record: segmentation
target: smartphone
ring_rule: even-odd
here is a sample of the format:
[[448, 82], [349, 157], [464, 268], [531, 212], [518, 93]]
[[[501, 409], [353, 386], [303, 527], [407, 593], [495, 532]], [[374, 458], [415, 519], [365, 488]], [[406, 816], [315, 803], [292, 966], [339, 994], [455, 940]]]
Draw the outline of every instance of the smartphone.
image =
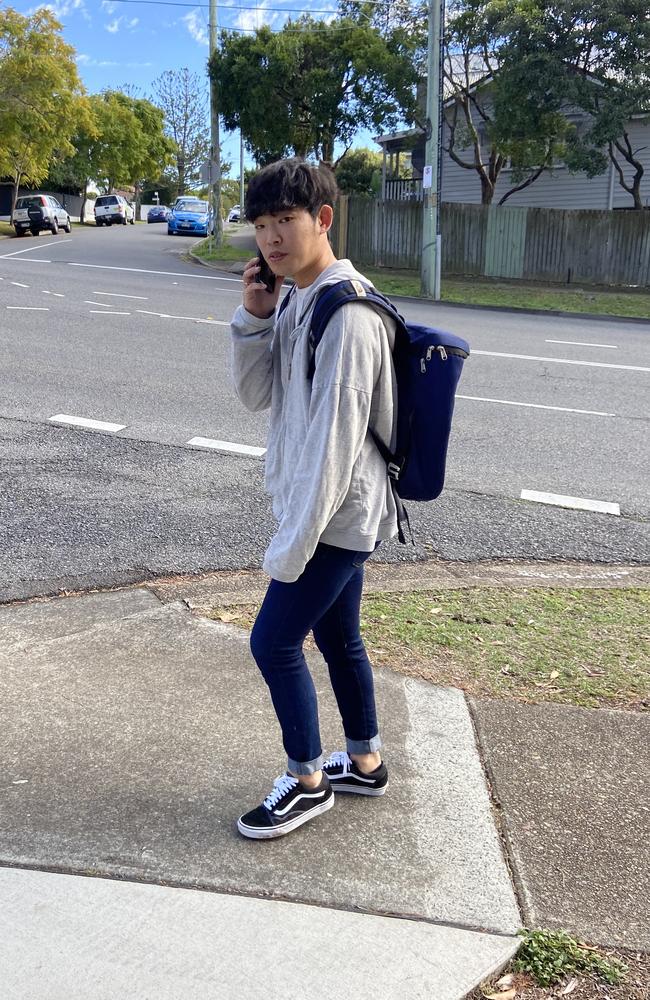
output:
[[265, 285], [269, 293], [273, 293], [275, 290], [277, 278], [266, 260], [258, 249], [258, 256], [260, 267], [260, 271], [257, 276], [257, 280]]

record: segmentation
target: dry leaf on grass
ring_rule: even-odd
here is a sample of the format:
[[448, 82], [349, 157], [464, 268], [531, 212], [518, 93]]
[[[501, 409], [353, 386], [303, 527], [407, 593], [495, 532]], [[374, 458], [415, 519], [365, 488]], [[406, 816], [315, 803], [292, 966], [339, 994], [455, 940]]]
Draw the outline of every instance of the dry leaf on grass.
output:
[[501, 991], [497, 993], [484, 994], [485, 1000], [515, 1000], [517, 993], [516, 989], [512, 988], [505, 991]]
[[550, 673], [549, 677], [551, 680], [556, 678], [559, 677], [559, 672], [558, 670], [554, 670]]
[[513, 986], [514, 981], [514, 977], [512, 973], [507, 973], [498, 980], [495, 985], [502, 991], [507, 989]]
[[578, 979], [573, 977], [561, 991], [560, 990], [559, 996], [564, 996], [568, 995], [574, 991], [578, 985]]
[[217, 615], [217, 619], [225, 623], [230, 623], [239, 620], [241, 617], [241, 615], [237, 613], [225, 612], [221, 612]]

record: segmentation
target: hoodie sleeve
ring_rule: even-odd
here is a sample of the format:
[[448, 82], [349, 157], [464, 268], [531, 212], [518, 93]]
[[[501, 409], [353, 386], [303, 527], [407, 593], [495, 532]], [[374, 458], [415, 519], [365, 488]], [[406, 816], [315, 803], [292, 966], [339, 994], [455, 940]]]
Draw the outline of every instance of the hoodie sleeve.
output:
[[243, 306], [239, 306], [235, 313], [231, 322], [231, 332], [233, 355], [233, 375], [236, 392], [239, 399], [246, 408], [253, 412], [267, 409], [271, 404], [273, 372], [272, 346], [275, 314], [268, 318], [261, 319], [248, 312]]
[[297, 456], [290, 494], [277, 531], [265, 555], [264, 569], [273, 578], [281, 582], [293, 582], [300, 576], [315, 550], [321, 535], [348, 495], [354, 467], [362, 448], [368, 429], [373, 391], [381, 363], [381, 337], [386, 337], [385, 327], [377, 314], [371, 310], [344, 306], [333, 317], [316, 352], [316, 365], [311, 394], [308, 431], [301, 452]]

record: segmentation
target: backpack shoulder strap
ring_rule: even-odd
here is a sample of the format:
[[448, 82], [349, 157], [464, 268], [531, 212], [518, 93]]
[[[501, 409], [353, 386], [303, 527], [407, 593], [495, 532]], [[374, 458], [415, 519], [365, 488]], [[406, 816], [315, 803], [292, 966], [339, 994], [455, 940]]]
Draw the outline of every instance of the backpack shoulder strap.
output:
[[308, 378], [312, 379], [315, 371], [315, 352], [334, 313], [343, 306], [351, 302], [357, 302], [368, 305], [383, 312], [396, 322], [398, 330], [406, 328], [404, 320], [390, 300], [368, 284], [355, 279], [346, 279], [326, 287], [318, 294], [311, 317], [310, 336], [311, 357], [308, 372]]
[[288, 306], [291, 298], [294, 292], [295, 285], [292, 286], [281, 302], [277, 310], [277, 314], [276, 319], [279, 319], [282, 314]]

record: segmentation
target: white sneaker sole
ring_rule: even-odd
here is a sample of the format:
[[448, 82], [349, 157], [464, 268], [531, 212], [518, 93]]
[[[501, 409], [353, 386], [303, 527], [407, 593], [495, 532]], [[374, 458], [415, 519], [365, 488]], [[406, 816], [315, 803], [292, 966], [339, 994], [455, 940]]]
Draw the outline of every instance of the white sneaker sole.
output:
[[286, 835], [315, 817], [324, 813], [334, 806], [334, 795], [331, 795], [319, 805], [312, 808], [308, 811], [279, 826], [264, 828], [249, 827], [241, 822], [241, 817], [237, 822], [237, 829], [244, 836], [250, 839], [274, 839]]
[[338, 782], [334, 779], [330, 779], [330, 785], [335, 794], [339, 792], [355, 794], [376, 797], [384, 795], [388, 788], [388, 784], [378, 788], [372, 788], [354, 784], [347, 784], [343, 782]]

